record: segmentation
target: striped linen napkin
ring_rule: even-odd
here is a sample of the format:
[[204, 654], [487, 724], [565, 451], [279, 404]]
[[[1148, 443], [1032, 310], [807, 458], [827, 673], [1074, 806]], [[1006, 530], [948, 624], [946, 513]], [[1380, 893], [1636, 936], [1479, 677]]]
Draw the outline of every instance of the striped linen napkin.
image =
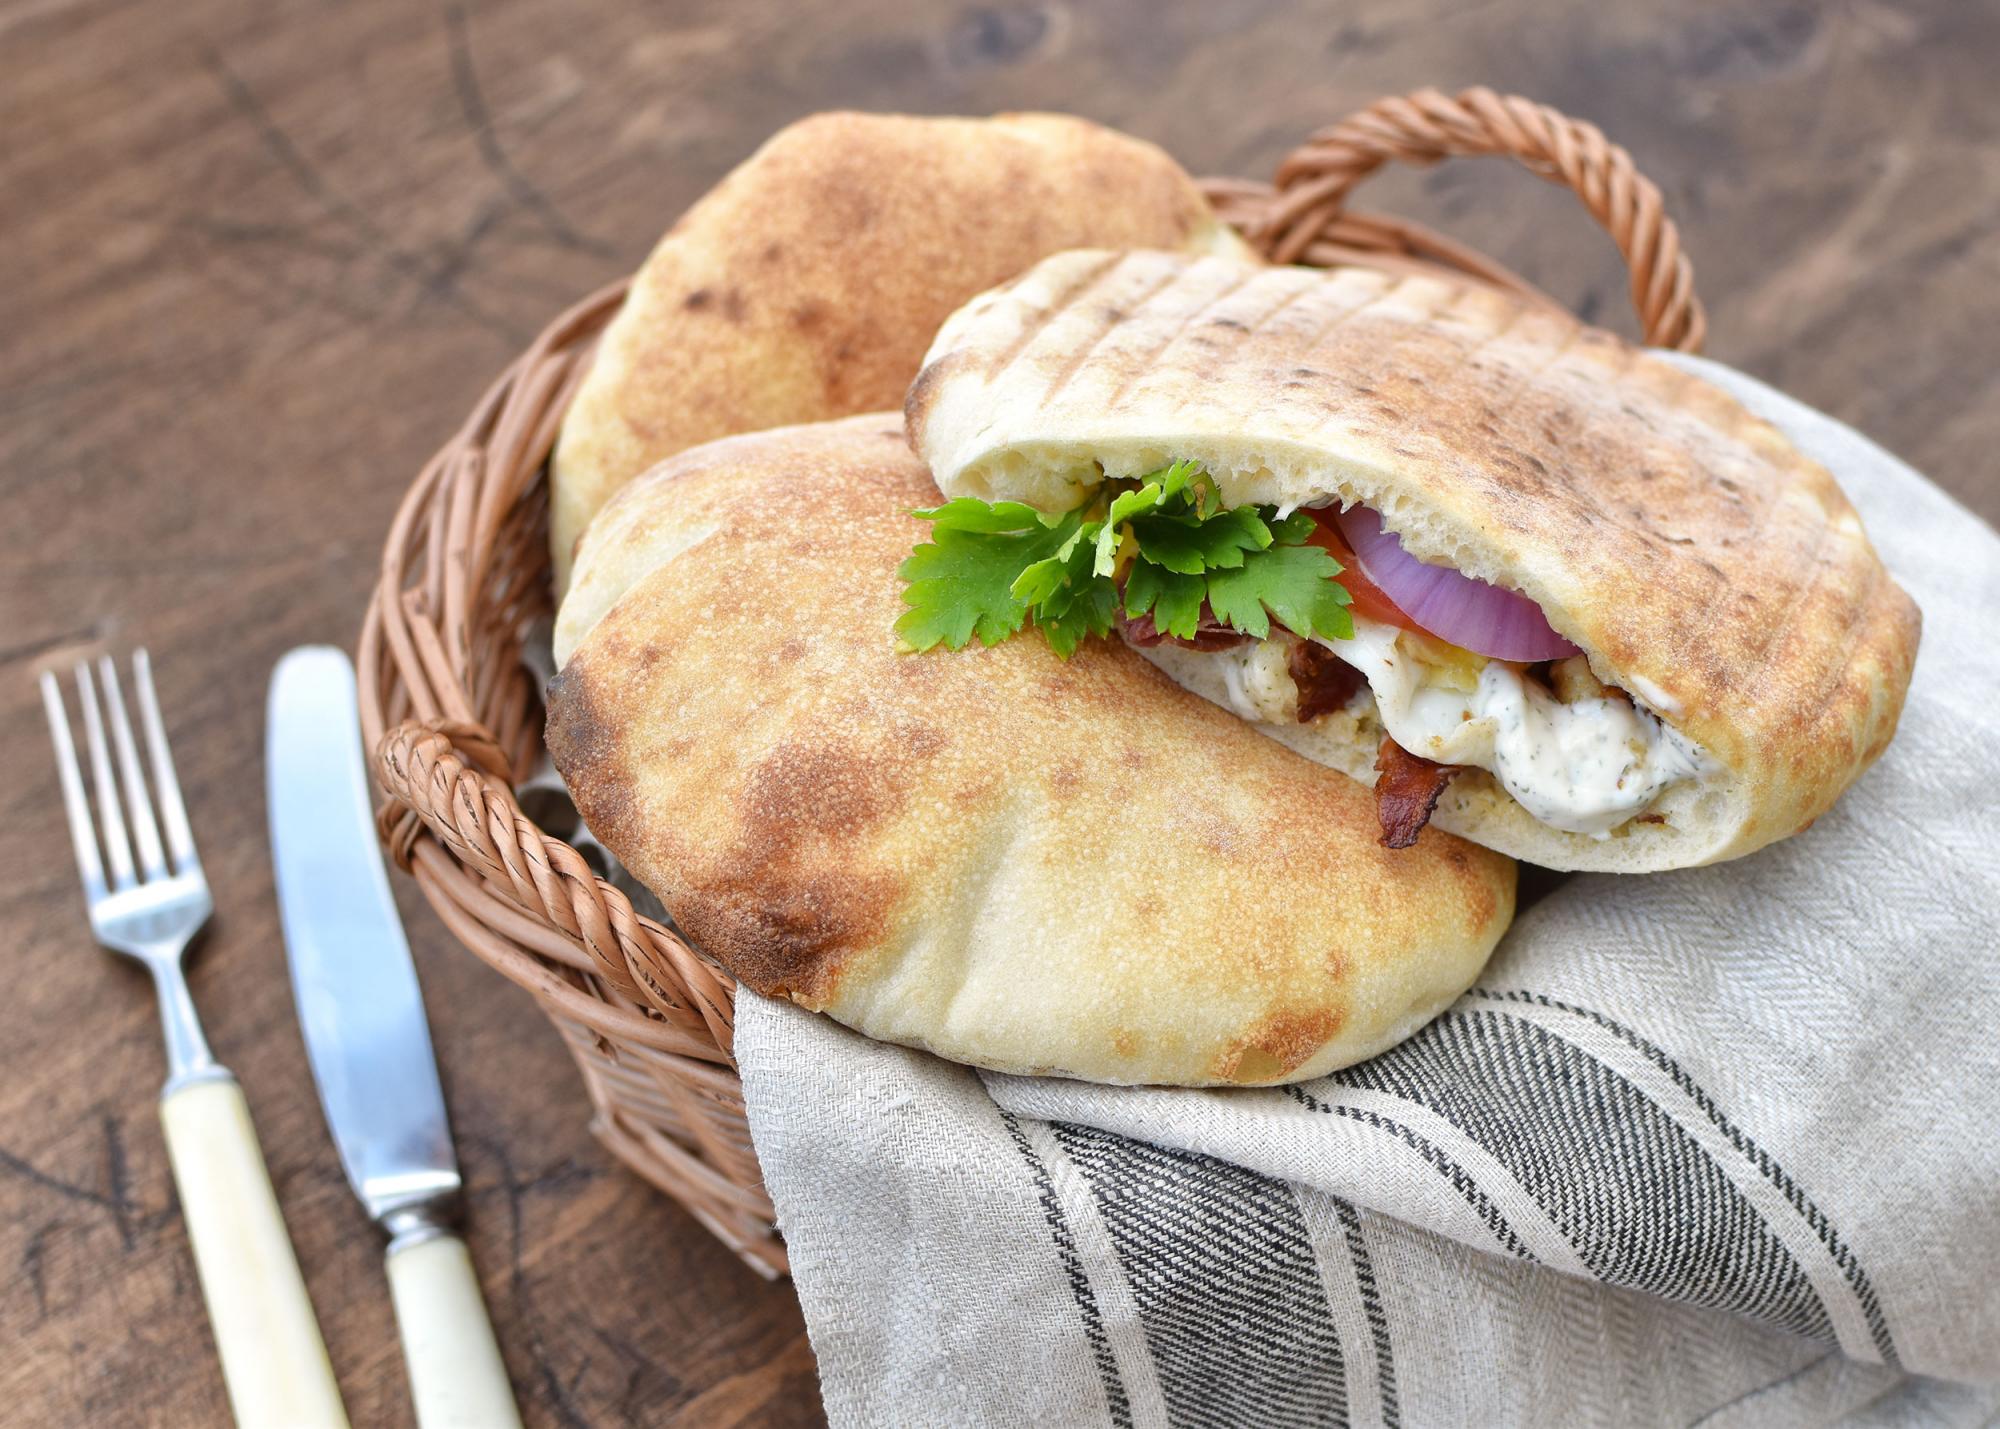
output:
[[1902, 733], [1875, 769], [1810, 832], [1734, 864], [1662, 875], [1576, 877], [1521, 917], [1475, 989], [1415, 1038], [1370, 1062], [1298, 1087], [1201, 1092], [987, 1075], [863, 1038], [791, 1006], [743, 995], [736, 1041], [756, 1144], [780, 1217], [835, 1425], [1987, 1424], [2000, 1405], [2000, 538], [1916, 473], [1841, 425], [1724, 367], [1675, 357], [1727, 388], [1837, 474], [1926, 621]]

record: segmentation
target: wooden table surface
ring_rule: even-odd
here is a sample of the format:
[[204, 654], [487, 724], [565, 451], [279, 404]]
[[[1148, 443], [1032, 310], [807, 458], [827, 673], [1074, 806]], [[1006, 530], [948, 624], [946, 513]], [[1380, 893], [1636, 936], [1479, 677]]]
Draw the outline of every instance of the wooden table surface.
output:
[[[221, 1423], [226, 1408], [152, 1107], [162, 1063], [148, 986], [90, 946], [31, 675], [97, 650], [149, 645], [219, 911], [192, 978], [219, 1055], [241, 1073], [355, 1423], [407, 1423], [404, 1381], [374, 1235], [346, 1188], [313, 1097], [281, 960], [261, 797], [262, 692], [276, 656], [300, 641], [351, 643], [392, 507], [419, 464], [539, 323], [573, 298], [633, 266], [676, 213], [766, 135], [793, 117], [831, 106], [973, 113], [1011, 107], [1072, 108], [1160, 141], [1197, 171], [1263, 176], [1303, 133], [1387, 91], [1488, 82], [1596, 120], [1664, 186], [1714, 318], [1709, 350], [1870, 431], [1990, 519], [2000, 516], [2000, 125], [2000, 7], [1951, 3], [1601, 5], [1594, 0], [1354, 0], [921, 6], [895, 1], [561, 6], [11, 0], [0, 6], [0, 454], [0, 729], [7, 760], [0, 871], [13, 981], [0, 1005], [0, 1421], [35, 1425]], [[585, 1099], [567, 1055], [530, 1000], [459, 949], [399, 878], [471, 1192], [471, 1240], [515, 1385], [530, 1424], [809, 1423], [820, 1417], [811, 1357], [791, 1290], [755, 1279], [672, 1203], [614, 1165], [587, 1134]], [[1371, 184], [1363, 204], [1400, 210], [1483, 246], [1583, 311], [1630, 332], [1616, 256], [1565, 195], [1496, 164], [1460, 164]]]

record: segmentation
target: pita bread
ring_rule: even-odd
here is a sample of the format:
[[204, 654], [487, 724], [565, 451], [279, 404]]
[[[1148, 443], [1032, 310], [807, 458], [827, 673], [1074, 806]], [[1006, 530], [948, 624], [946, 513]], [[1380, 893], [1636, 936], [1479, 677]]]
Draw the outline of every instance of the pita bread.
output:
[[732, 438], [680, 455], [622, 493], [587, 534], [557, 637], [564, 668], [550, 690], [548, 745], [590, 828], [657, 892], [691, 939], [751, 988], [821, 1010], [868, 1035], [985, 1066], [1119, 1083], [1274, 1083], [1317, 1076], [1405, 1038], [1470, 984], [1513, 915], [1514, 871], [1509, 861], [1433, 829], [1400, 853], [1377, 846], [1371, 797], [1354, 781], [1300, 758], [1174, 685], [1125, 646], [1099, 640], [1065, 664], [1036, 640], [944, 657], [897, 654], [889, 627], [901, 605], [896, 567], [927, 528], [905, 513], [935, 495], [892, 414]]
[[[1641, 871], [1711, 862], [1744, 854], [1809, 825], [1883, 750], [1896, 727], [1919, 637], [1919, 612], [1885, 572], [1852, 508], [1829, 475], [1720, 390], [1608, 334], [1481, 289], [1356, 269], [1265, 268], [1165, 254], [1072, 253], [1048, 260], [1008, 287], [975, 300], [944, 326], [906, 403], [910, 433], [945, 494], [1022, 500], [1046, 509], [1071, 509], [1096, 481], [1141, 474], [1180, 457], [1205, 463], [1227, 504], [1368, 505], [1414, 556], [1526, 594], [1587, 657], [1591, 672], [1696, 747], [1702, 770], [1669, 786], [1645, 812], [1597, 836], [1542, 823], [1482, 768], [1455, 778], [1436, 809], [1437, 824], [1496, 849], [1554, 868]], [[1269, 721], [1258, 727], [1308, 755], [1371, 782], [1380, 725], [1332, 715], [1310, 724]], [[1167, 649], [1159, 658], [1188, 687], [1224, 700], [1228, 656]]]
[[643, 266], [619, 315], [611, 323], [562, 428], [551, 471], [551, 532], [557, 591], [565, 590], [574, 543], [595, 513], [622, 484], [676, 451], [725, 435], [895, 407], [941, 322], [965, 300], [1067, 247], [1180, 249], [1250, 255], [1216, 219], [1191, 179], [1159, 148], [1080, 119], [1046, 113], [976, 119], [830, 113], [807, 118], [779, 132], [678, 221]]

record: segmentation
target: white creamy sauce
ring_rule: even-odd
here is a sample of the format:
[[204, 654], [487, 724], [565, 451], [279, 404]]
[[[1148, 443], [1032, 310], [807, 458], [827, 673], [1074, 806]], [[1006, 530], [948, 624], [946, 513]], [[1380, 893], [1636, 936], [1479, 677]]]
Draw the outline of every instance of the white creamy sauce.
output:
[[[1667, 786], [1700, 775], [1710, 762], [1701, 749], [1648, 711], [1621, 697], [1588, 698], [1566, 704], [1501, 661], [1486, 661], [1471, 693], [1436, 681], [1434, 669], [1398, 648], [1396, 627], [1354, 617], [1355, 639], [1321, 641], [1365, 676], [1382, 726], [1405, 750], [1440, 763], [1488, 769], [1530, 814], [1554, 828], [1601, 837], [1650, 804]], [[1274, 639], [1218, 652], [1232, 705], [1241, 716], [1277, 723], [1295, 718], [1296, 703], [1281, 643]]]

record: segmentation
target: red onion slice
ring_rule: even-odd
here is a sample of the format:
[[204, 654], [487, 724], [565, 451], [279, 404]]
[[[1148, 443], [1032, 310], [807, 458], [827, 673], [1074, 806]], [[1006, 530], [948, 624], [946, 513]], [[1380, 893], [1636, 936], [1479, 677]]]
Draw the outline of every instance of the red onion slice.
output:
[[1397, 536], [1384, 528], [1378, 513], [1357, 505], [1338, 515], [1339, 527], [1367, 575], [1416, 625], [1441, 639], [1490, 658], [1526, 662], [1563, 658], [1580, 653], [1579, 648], [1555, 632], [1539, 607], [1531, 599], [1445, 567], [1423, 563], [1406, 552]]

